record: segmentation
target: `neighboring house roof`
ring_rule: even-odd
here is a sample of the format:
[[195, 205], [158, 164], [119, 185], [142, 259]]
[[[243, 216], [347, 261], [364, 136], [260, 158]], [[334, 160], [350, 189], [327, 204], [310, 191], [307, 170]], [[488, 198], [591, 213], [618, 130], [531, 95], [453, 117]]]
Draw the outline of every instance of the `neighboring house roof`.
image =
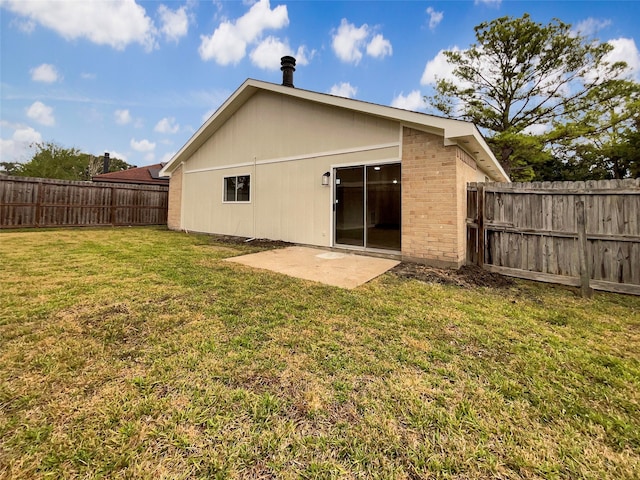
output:
[[229, 97], [162, 169], [161, 174], [168, 175], [205, 143], [216, 131], [258, 91], [268, 91], [326, 105], [347, 109], [374, 116], [400, 122], [408, 127], [443, 135], [445, 145], [457, 145], [471, 155], [482, 169], [495, 181], [509, 181], [508, 176], [490, 149], [485, 140], [475, 125], [469, 122], [451, 119], [370, 103], [362, 101], [265, 82], [252, 79], [248, 79]]
[[92, 177], [92, 182], [121, 183], [141, 184], [150, 185], [169, 185], [169, 177], [160, 175], [161, 169], [167, 164], [163, 163], [159, 163], [143, 167], [138, 167], [104, 174], [100, 174]]

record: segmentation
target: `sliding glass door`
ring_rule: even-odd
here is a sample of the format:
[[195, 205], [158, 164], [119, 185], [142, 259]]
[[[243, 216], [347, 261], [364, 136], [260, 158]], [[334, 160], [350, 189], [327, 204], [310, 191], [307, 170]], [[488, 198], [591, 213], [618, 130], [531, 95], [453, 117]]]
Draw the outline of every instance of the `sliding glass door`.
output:
[[401, 188], [400, 163], [379, 165], [347, 167], [335, 169], [335, 204], [334, 217], [335, 245], [359, 246], [367, 248], [399, 251], [401, 247]]
[[364, 246], [364, 167], [347, 167], [336, 169], [335, 176], [335, 243], [338, 244], [356, 246]]
[[401, 230], [400, 226], [401, 212], [401, 190], [400, 163], [366, 167], [366, 247], [371, 248], [394, 250], [401, 250]]

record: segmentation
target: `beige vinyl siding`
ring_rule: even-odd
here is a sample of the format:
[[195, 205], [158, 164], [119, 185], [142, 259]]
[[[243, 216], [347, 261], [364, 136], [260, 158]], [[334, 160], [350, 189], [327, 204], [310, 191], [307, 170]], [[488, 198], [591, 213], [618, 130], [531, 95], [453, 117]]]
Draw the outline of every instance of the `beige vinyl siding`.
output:
[[333, 108], [326, 105], [316, 104], [270, 92], [259, 92], [250, 99], [195, 152], [188, 162], [187, 171], [197, 170], [240, 163], [307, 155], [322, 152], [330, 152], [383, 144], [399, 143], [398, 123], [347, 110]]
[[329, 211], [331, 204], [331, 188], [321, 186], [321, 175], [329, 169], [325, 161], [314, 159], [268, 164], [257, 167], [255, 198], [256, 226], [256, 237], [278, 239], [296, 243], [311, 244], [328, 246], [330, 241]]
[[197, 174], [184, 174], [183, 179], [183, 198], [184, 204], [182, 225], [185, 230], [243, 236], [252, 236], [253, 226], [253, 214], [252, 203], [223, 203], [223, 177], [231, 175], [244, 175], [248, 173], [253, 174], [252, 169], [242, 168], [235, 168], [223, 170], [201, 172]]
[[[398, 146], [363, 152], [352, 152], [297, 160], [277, 161], [257, 165], [215, 169], [184, 174], [185, 204], [191, 206], [185, 210], [183, 223], [187, 230], [251, 237], [268, 238], [298, 243], [331, 246], [332, 196], [331, 186], [321, 186], [322, 175], [337, 165], [398, 161]], [[251, 200], [249, 204], [226, 203], [222, 201], [224, 176], [251, 174]]]
[[[267, 238], [305, 244], [331, 246], [332, 198], [331, 186], [321, 186], [322, 175], [336, 165], [359, 164], [375, 162], [400, 161], [399, 127], [397, 123], [349, 111], [314, 104], [268, 92], [259, 92], [241, 108], [198, 149], [185, 166], [183, 178], [184, 204], [183, 228], [188, 230], [250, 237]], [[251, 174], [251, 202], [244, 204], [223, 203], [223, 178], [229, 176]]]

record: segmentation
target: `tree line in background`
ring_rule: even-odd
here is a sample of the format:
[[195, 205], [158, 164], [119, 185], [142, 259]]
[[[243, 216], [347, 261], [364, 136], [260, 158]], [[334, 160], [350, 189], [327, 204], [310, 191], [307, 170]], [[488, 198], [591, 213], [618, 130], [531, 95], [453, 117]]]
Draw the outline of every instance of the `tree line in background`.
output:
[[480, 127], [494, 153], [513, 181], [595, 180], [640, 177], [640, 84], [624, 77], [627, 63], [607, 61], [613, 45], [589, 39], [557, 19], [546, 25], [533, 22], [526, 13], [520, 18], [503, 17], [475, 26], [476, 42], [467, 49], [446, 51], [444, 55], [454, 68], [452, 78], [441, 78], [437, 81], [434, 94], [425, 98], [434, 109], [450, 117], [470, 121]]
[[[53, 142], [42, 142], [34, 145], [35, 153], [31, 160], [25, 163], [13, 162], [0, 162], [0, 174], [30, 177], [88, 181], [94, 176], [103, 173], [103, 157], [82, 152], [75, 148], [65, 148]], [[121, 171], [136, 167], [118, 158], [110, 158], [109, 167], [109, 172]]]

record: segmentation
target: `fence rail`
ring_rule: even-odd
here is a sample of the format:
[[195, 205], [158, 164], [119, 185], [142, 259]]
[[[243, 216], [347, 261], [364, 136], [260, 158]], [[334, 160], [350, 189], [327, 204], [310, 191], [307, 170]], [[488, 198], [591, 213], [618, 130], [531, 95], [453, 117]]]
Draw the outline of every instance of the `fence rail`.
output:
[[467, 188], [467, 260], [489, 270], [508, 275], [541, 281], [580, 286], [586, 296], [595, 289], [640, 295], [640, 179], [581, 182], [547, 182], [503, 184], [495, 183], [470, 183]]
[[168, 203], [168, 187], [130, 184], [110, 184], [25, 177], [0, 176], [0, 229], [15, 228], [66, 226], [98, 226], [149, 225], [166, 224]]

